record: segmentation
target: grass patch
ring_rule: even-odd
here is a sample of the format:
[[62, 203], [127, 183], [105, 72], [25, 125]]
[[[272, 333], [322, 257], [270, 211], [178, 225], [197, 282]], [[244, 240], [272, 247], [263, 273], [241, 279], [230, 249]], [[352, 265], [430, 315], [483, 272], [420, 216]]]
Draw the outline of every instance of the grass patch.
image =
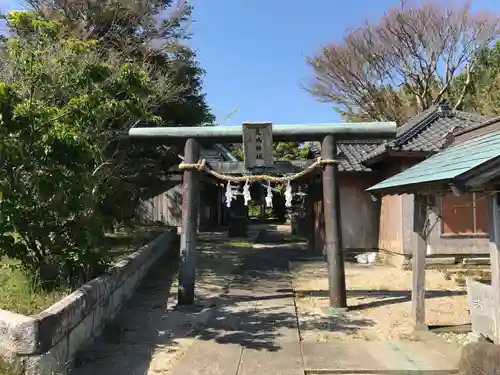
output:
[[491, 282], [491, 271], [483, 269], [463, 269], [465, 270], [444, 271], [444, 278], [447, 280], [451, 280], [453, 279], [458, 286], [465, 286], [467, 278], [470, 278], [477, 281], [486, 283]]
[[2, 309], [25, 315], [31, 315], [41, 311], [66, 295], [70, 293], [69, 288], [61, 288], [51, 291], [47, 291], [39, 290], [30, 278], [19, 269], [14, 267], [19, 262], [7, 259], [3, 259], [0, 263], [0, 309]]
[[148, 226], [146, 227], [136, 227], [132, 229], [118, 231], [112, 234], [107, 234], [105, 240], [104, 246], [105, 251], [108, 251], [113, 263], [115, 263], [125, 258], [155, 238], [164, 233], [167, 227], [153, 226]]
[[[25, 315], [30, 315], [38, 313], [73, 291], [70, 287], [63, 287], [50, 291], [39, 289], [28, 276], [15, 266], [19, 264], [18, 261], [4, 258], [0, 260], [0, 309], [2, 309]], [[109, 252], [113, 264], [119, 261], [132, 253], [165, 231], [166, 227], [137, 227], [127, 231], [123, 230], [116, 233], [107, 235], [103, 246], [103, 250]], [[0, 366], [0, 375], [3, 375], [3, 373]]]
[[241, 247], [248, 248], [252, 247], [252, 244], [250, 242], [246, 241], [229, 241], [226, 246], [235, 247]]
[[22, 366], [18, 363], [10, 363], [5, 360], [1, 358], [0, 359], [0, 375], [22, 375], [23, 371]]

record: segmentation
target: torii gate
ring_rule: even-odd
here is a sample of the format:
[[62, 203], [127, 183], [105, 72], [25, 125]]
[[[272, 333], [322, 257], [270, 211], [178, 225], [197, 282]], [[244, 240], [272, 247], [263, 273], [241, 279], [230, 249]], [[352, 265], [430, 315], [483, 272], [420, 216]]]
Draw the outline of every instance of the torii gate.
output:
[[[250, 129], [271, 130], [261, 139], [253, 133], [251, 145], [245, 144], [245, 160], [249, 154], [252, 162], [245, 161], [245, 167], [257, 166], [255, 160], [261, 158], [260, 168], [271, 173], [284, 173], [269, 166], [269, 156], [273, 142], [289, 142], [322, 141], [322, 163], [317, 163], [313, 166], [323, 166], [323, 194], [325, 237], [325, 249], [328, 265], [330, 306], [334, 308], [347, 308], [344, 263], [342, 249], [341, 220], [338, 175], [338, 167], [335, 162], [337, 141], [344, 140], [374, 139], [381, 140], [394, 138], [396, 134], [396, 122], [374, 122], [366, 123], [314, 124], [294, 125], [273, 125], [269, 123], [244, 123], [241, 127], [235, 126], [171, 127], [134, 127], [129, 130], [129, 137], [134, 138], [151, 139], [169, 145], [184, 145], [184, 161], [182, 207], [182, 231], [181, 235], [178, 301], [179, 305], [194, 305], [197, 237], [197, 227], [200, 198], [198, 170], [206, 169], [205, 165], [199, 164], [199, 150], [198, 143], [242, 143], [242, 137], [252, 138], [248, 136]], [[255, 137], [260, 144], [256, 146]], [[250, 167], [246, 173], [253, 172]]]

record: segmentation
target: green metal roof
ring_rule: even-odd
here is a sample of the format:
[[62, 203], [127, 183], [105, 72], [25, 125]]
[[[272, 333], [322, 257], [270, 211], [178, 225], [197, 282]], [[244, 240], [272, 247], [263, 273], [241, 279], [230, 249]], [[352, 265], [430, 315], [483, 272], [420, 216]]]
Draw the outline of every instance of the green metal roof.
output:
[[496, 131], [463, 142], [442, 151], [432, 156], [420, 163], [371, 187], [367, 191], [373, 192], [378, 191], [382, 192], [387, 189], [391, 189], [407, 187], [410, 185], [435, 182], [444, 182], [452, 180], [469, 171], [495, 158], [500, 156], [500, 131]]

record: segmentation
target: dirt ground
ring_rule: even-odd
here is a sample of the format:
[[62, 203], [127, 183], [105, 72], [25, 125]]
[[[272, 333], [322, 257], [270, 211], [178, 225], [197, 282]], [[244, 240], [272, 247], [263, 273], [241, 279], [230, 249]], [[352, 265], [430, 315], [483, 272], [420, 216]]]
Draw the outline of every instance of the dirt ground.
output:
[[[412, 273], [398, 268], [381, 265], [372, 265], [346, 264], [346, 277], [349, 311], [342, 313], [329, 311], [327, 270], [325, 262], [294, 262], [291, 266], [302, 340], [307, 341], [354, 340], [385, 340], [389, 339], [408, 340], [415, 340], [411, 315], [411, 295]], [[430, 325], [456, 325], [470, 323], [467, 308], [466, 287], [459, 286], [452, 280], [446, 280], [442, 272], [429, 269], [426, 273], [426, 322]]]

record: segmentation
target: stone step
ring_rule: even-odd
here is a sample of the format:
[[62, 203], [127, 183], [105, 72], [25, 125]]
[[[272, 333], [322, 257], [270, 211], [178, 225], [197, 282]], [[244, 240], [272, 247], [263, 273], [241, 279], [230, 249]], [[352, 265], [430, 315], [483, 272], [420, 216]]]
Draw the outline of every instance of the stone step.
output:
[[451, 360], [443, 355], [441, 351], [426, 342], [400, 341], [368, 341], [354, 340], [352, 341], [341, 341], [324, 343], [302, 342], [302, 351], [306, 373], [337, 374], [351, 374], [360, 373], [371, 374], [375, 373], [380, 374], [410, 374], [414, 373], [425, 374], [456, 374], [458, 362]]
[[262, 350], [245, 348], [243, 351], [241, 361], [238, 372], [234, 375], [303, 375], [304, 372], [299, 342], [292, 343], [281, 344], [274, 350]]
[[482, 258], [466, 258], [462, 259], [462, 264], [467, 265], [484, 265], [486, 266], [490, 265], [490, 259], [489, 257], [486, 257]]

